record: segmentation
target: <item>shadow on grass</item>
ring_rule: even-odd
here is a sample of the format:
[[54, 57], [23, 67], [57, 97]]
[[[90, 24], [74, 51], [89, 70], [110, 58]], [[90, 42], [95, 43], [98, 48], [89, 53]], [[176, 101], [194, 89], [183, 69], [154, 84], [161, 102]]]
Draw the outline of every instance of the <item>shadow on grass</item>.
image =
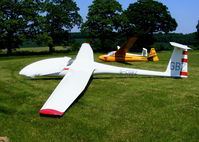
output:
[[119, 63], [127, 65], [134, 65], [132, 63], [128, 62], [117, 62]]
[[63, 116], [55, 115], [50, 115], [44, 114], [40, 114], [40, 117], [44, 117], [53, 118], [61, 118]]
[[26, 80], [60, 80], [60, 82], [63, 77], [40, 77], [38, 78], [29, 78]]

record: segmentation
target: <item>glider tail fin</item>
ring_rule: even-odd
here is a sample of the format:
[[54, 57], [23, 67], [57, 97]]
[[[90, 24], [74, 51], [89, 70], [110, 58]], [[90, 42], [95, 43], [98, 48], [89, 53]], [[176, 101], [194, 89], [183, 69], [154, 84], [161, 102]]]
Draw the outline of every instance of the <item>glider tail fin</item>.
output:
[[148, 58], [149, 61], [158, 61], [159, 59], [156, 52], [155, 48], [151, 48], [150, 51]]
[[165, 72], [168, 76], [175, 77], [181, 77], [185, 78], [188, 77], [188, 51], [186, 50], [190, 49], [192, 49], [188, 47], [188, 46], [180, 44], [174, 42], [170, 42], [171, 45], [175, 47], [171, 57], [169, 63]]

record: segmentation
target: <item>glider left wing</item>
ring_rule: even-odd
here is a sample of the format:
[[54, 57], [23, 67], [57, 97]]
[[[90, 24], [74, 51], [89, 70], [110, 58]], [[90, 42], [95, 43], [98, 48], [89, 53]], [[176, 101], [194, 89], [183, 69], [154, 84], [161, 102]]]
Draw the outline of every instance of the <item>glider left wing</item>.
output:
[[75, 100], [82, 92], [84, 90], [88, 83], [90, 78], [91, 77], [94, 70], [94, 66], [93, 52], [90, 46], [91, 45], [84, 43], [86, 44], [83, 44], [76, 58], [76, 59], [70, 67], [69, 65], [69, 70], [62, 80], [58, 85], [49, 98], [41, 109], [39, 114], [49, 115], [53, 115], [62, 116], [64, 113]]

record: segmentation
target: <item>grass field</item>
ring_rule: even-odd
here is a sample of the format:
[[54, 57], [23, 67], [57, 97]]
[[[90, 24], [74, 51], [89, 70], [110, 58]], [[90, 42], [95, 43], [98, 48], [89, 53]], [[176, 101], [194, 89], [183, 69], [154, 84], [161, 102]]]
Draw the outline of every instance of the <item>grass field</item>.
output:
[[[61, 118], [41, 117], [38, 112], [59, 82], [60, 78], [41, 77], [34, 79], [30, 79], [19, 75], [18, 72], [26, 65], [38, 60], [53, 57], [66, 56], [64, 53], [60, 53], [49, 55], [25, 56], [0, 57], [0, 136], [8, 136], [11, 142], [149, 142], [199, 142], [199, 51], [191, 51], [189, 55], [189, 77], [186, 79], [178, 79], [153, 77], [110, 75], [94, 75], [91, 83], [86, 91]], [[163, 51], [158, 53], [160, 61], [156, 62], [136, 62], [127, 64], [117, 63], [108, 63], [114, 65], [164, 71], [166, 67], [170, 56], [171, 51]], [[101, 62], [96, 57], [100, 54], [95, 54], [95, 60]], [[68, 56], [76, 56], [72, 53], [68, 53]]]
[[[40, 55], [49, 54], [49, 47], [26, 47], [28, 48], [24, 47], [26, 48], [18, 48], [12, 51], [14, 55], [38, 55], [38, 54]], [[66, 46], [55, 46], [54, 49], [56, 52], [68, 52], [70, 49], [70, 47]], [[4, 50], [0, 50], [0, 56], [6, 56], [7, 50], [8, 49], [2, 49]]]

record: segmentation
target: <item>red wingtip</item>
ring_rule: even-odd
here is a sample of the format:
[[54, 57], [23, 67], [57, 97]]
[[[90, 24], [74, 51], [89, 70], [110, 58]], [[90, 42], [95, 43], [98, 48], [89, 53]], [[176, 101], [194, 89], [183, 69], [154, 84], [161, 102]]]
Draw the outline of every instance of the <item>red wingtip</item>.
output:
[[42, 109], [44, 110], [40, 110], [39, 113], [45, 115], [51, 115], [62, 116], [63, 114], [64, 113], [56, 110], [50, 109]]

